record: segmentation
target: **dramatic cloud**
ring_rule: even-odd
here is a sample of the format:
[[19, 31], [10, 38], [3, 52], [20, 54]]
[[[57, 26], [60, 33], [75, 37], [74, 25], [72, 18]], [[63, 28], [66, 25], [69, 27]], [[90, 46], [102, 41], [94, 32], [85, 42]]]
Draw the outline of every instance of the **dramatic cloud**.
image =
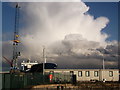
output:
[[[84, 4], [86, 3], [80, 2], [79, 3], [73, 2], [62, 3], [54, 2], [45, 3], [41, 2], [43, 3], [20, 3], [21, 7], [20, 12], [21, 10], [22, 19], [20, 20], [24, 25], [24, 27], [20, 30], [21, 38], [21, 47], [22, 57], [24, 58], [28, 58], [32, 60], [36, 59], [41, 62], [43, 61], [42, 56], [42, 51], [43, 47], [46, 47], [46, 54], [48, 58], [47, 59], [48, 62], [54, 62], [58, 64], [60, 68], [66, 66], [70, 66], [67, 68], [78, 68], [93, 68], [98, 67], [96, 68], [101, 68], [102, 63], [103, 53], [105, 54], [104, 58], [106, 59], [106, 65], [114, 67], [117, 67], [117, 62], [116, 58], [117, 50], [117, 42], [115, 41], [111, 42], [107, 42], [106, 40], [109, 36], [108, 34], [101, 32], [103, 28], [105, 28], [107, 25], [109, 21], [110, 20], [106, 17], [100, 16], [102, 17], [95, 18], [88, 13], [89, 7]], [[112, 60], [108, 59], [114, 56]]]

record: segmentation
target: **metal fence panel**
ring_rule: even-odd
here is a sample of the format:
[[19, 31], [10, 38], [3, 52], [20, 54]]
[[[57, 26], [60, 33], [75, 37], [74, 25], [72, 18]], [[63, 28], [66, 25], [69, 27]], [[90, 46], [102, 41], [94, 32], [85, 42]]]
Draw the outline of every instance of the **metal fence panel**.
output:
[[23, 88], [28, 86], [37, 85], [45, 84], [58, 83], [66, 83], [71, 81], [71, 76], [69, 75], [63, 75], [59, 73], [54, 73], [53, 78], [53, 82], [50, 82], [49, 79], [49, 74], [42, 75], [44, 74], [41, 73], [19, 73], [15, 74], [17, 73], [12, 74], [8, 73], [4, 73], [6, 74], [2, 74], [2, 77], [3, 89], [10, 88], [12, 89], [17, 88]]
[[8, 74], [2, 74], [2, 87], [6, 88], [10, 88], [10, 75]]
[[56, 83], [70, 83], [72, 79], [71, 80], [72, 76], [70, 74], [66, 74], [58, 73], [54, 73], [53, 76], [53, 82]]

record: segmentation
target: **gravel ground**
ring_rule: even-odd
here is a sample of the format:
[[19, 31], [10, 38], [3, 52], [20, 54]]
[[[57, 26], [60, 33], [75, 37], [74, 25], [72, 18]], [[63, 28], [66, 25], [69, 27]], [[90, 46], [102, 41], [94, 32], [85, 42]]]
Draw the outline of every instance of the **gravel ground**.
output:
[[42, 85], [38, 85], [29, 87], [29, 90], [120, 90], [120, 83], [111, 82], [113, 83], [109, 82], [104, 82], [106, 83], [100, 82], [80, 82], [75, 85], [69, 84], [54, 84]]

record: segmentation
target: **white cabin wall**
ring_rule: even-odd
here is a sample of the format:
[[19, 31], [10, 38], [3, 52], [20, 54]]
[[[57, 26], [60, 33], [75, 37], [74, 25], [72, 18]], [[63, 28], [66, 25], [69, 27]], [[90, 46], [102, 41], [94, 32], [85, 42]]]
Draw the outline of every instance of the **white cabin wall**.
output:
[[[70, 71], [73, 71], [76, 76], [78, 82], [79, 81], [87, 81], [94, 80], [103, 81], [103, 79], [106, 79], [106, 81], [119, 81], [119, 70], [117, 69], [105, 69], [103, 72], [103, 69], [46, 69], [45, 72], [55, 71], [53, 72], [56, 73], [54, 72], [65, 74], [66, 73], [70, 73]], [[90, 72], [90, 76], [88, 77], [86, 77], [85, 72], [88, 71]], [[98, 77], [95, 77], [94, 75], [94, 71], [98, 71], [99, 75], [98, 73]], [[78, 75], [78, 71], [82, 71], [82, 77], [79, 77]], [[109, 75], [109, 71], [113, 71], [113, 75], [111, 78]]]
[[[102, 75], [102, 80], [105, 79], [107, 80], [105, 81], [119, 81], [119, 71], [117, 70], [103, 70], [101, 71]], [[113, 71], [113, 76], [110, 77], [109, 75], [109, 71]]]

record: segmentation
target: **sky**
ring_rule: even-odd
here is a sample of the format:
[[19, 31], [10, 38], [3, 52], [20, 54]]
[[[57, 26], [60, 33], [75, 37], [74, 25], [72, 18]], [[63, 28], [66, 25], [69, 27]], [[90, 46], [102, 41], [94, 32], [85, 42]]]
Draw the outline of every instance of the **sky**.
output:
[[102, 32], [105, 32], [111, 35], [109, 39], [108, 37], [108, 40], [118, 40], [118, 3], [116, 2], [112, 3], [114, 2], [105, 2], [107, 3], [103, 2], [91, 2], [93, 3], [89, 2], [91, 3], [86, 2], [87, 5], [91, 7], [89, 8], [91, 8], [88, 12], [96, 17], [103, 16], [107, 17], [110, 21], [108, 25], [104, 30], [103, 28], [104, 31]]
[[[22, 54], [20, 58], [20, 60], [27, 59], [33, 60], [37, 60], [42, 63], [42, 50], [44, 45], [46, 48], [47, 62], [50, 62], [57, 63], [59, 68], [102, 68], [103, 52], [108, 54], [105, 54], [104, 58], [106, 61], [106, 68], [117, 68], [118, 60], [118, 54], [117, 56], [118, 48], [118, 41], [117, 43], [118, 37], [118, 3], [114, 3], [106, 2], [102, 3], [98, 2], [87, 2], [85, 3], [82, 2], [78, 3], [20, 3], [21, 6], [20, 11], [20, 15], [19, 30], [21, 43], [19, 48]], [[2, 3], [2, 13], [3, 35], [3, 55], [9, 58], [10, 59], [12, 59], [12, 44], [11, 40], [13, 39], [14, 26], [15, 12], [14, 3]], [[64, 62], [68, 62], [69, 63], [64, 63]], [[3, 64], [6, 66], [8, 65]]]
[[[87, 4], [90, 8], [91, 9], [87, 12], [89, 13], [95, 17], [96, 18], [100, 16], [104, 16], [108, 18], [110, 21], [107, 27], [103, 29], [104, 31], [102, 32], [105, 32], [111, 36], [106, 40], [118, 40], [118, 3], [116, 2], [112, 3], [114, 2], [86, 2], [86, 6]], [[15, 13], [15, 8], [12, 6], [13, 4], [9, 2], [9, 3], [4, 2], [3, 5], [3, 9], [2, 7], [3, 11], [3, 34], [4, 32], [7, 33], [5, 32], [13, 33], [14, 29], [14, 25]], [[4, 25], [8, 26], [10, 27], [5, 27]], [[5, 40], [8, 39], [10, 38], [5, 38]], [[23, 16], [22, 14], [21, 17]], [[23, 26], [22, 24], [21, 26]], [[21, 28], [20, 26], [19, 28]]]

